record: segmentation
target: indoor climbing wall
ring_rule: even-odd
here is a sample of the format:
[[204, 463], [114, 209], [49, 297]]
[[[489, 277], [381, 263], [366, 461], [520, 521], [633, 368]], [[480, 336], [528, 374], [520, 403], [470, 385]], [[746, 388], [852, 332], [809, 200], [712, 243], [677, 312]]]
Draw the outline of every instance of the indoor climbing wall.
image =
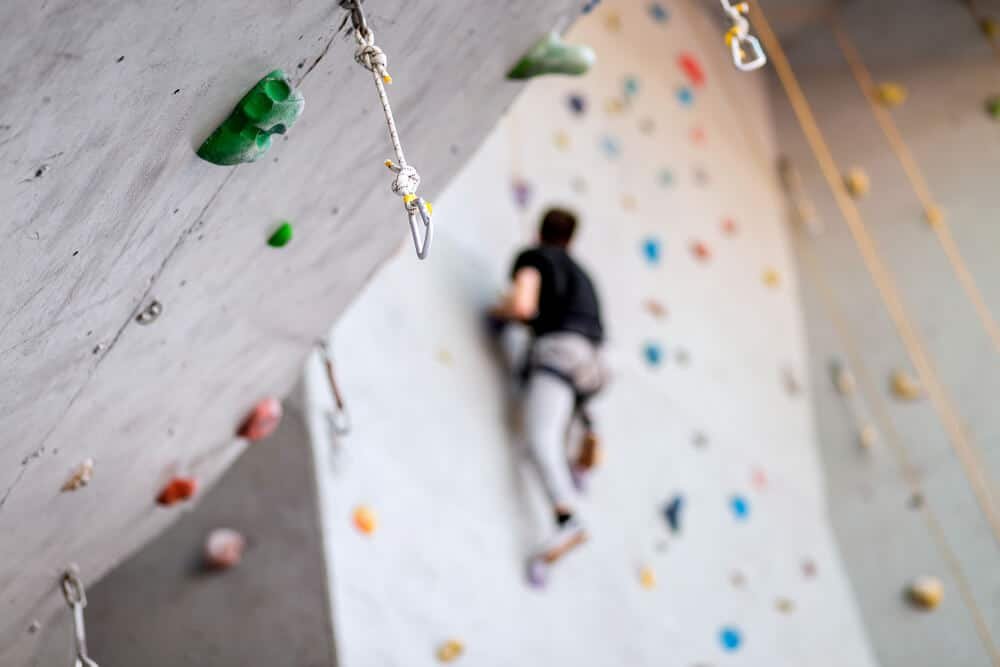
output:
[[[1000, 7], [994, 2], [942, 3], [929, 0], [909, 3], [905, 15], [884, 3], [845, 3], [837, 21], [824, 12], [815, 15], [810, 26], [784, 44], [791, 67], [772, 87], [780, 147], [788, 158], [788, 198], [808, 326], [813, 392], [834, 527], [877, 657], [885, 665], [1000, 666], [1000, 515], [997, 504], [1000, 367], [1000, 283], [997, 279], [996, 251], [998, 244], [996, 177], [1000, 170], [1000, 111], [991, 103], [1000, 92]], [[936, 580], [941, 599], [932, 596], [923, 607], [906, 599], [909, 585], [922, 576]]]
[[[711, 8], [695, 2], [596, 2], [566, 38], [595, 48], [598, 64], [583, 78], [537, 78], [436, 206], [439, 224], [434, 257], [421, 265], [405, 249], [378, 275], [332, 331], [334, 371], [353, 426], [348, 434], [335, 435], [329, 419], [330, 391], [318, 359], [307, 368], [308, 398], [324, 506], [338, 651], [342, 665], [424, 665], [457, 657], [462, 665], [591, 665], [875, 665], [827, 523], [827, 500], [815, 445], [797, 280], [787, 239], [763, 75], [735, 72]], [[540, 213], [554, 203], [577, 209], [583, 222], [575, 250], [597, 279], [605, 308], [614, 383], [595, 408], [606, 447], [605, 460], [591, 481], [582, 510], [592, 541], [557, 564], [543, 590], [530, 589], [524, 578], [525, 560], [552, 527], [537, 484], [512, 425], [504, 373], [481, 316], [502, 290], [516, 249], [532, 241]]]
[[[0, 189], [6, 214], [0, 222], [0, 433], [0, 665], [22, 667], [44, 633], [36, 631], [54, 612], [70, 613], [59, 589], [60, 575], [75, 563], [87, 587], [187, 511], [248, 444], [237, 428], [261, 398], [280, 398], [292, 387], [314, 342], [407, 234], [406, 215], [382, 161], [393, 156], [372, 76], [355, 61], [356, 42], [341, 26], [346, 14], [338, 2], [299, 0], [102, 3], [98, 6], [57, 0], [44, 3], [13, 2], [0, 5], [0, 56], [4, 104], [0, 110]], [[422, 193], [433, 198], [475, 149], [522, 86], [496, 84], [538, 32], [576, 16], [576, 2], [466, 2], [461, 7], [425, 0], [380, 0], [371, 4], [369, 22], [390, 60], [395, 81], [390, 90], [402, 140], [423, 177]], [[251, 97], [249, 109], [263, 135], [233, 111], [244, 94], [276, 67], [305, 98], [305, 108], [269, 115], [270, 101], [294, 104], [298, 97], [283, 83], [271, 81], [267, 98]], [[255, 146], [223, 141], [195, 151], [228, 116], [254, 138]], [[293, 241], [280, 247], [283, 219], [294, 226]], [[239, 157], [260, 157], [254, 164], [232, 164]]]

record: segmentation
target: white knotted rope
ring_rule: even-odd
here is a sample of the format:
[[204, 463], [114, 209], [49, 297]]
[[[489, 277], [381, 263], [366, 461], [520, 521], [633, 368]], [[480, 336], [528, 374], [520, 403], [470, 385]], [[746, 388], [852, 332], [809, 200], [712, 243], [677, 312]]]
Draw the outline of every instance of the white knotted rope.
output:
[[[409, 223], [416, 253], [419, 259], [425, 259], [429, 253], [433, 232], [430, 205], [416, 194], [421, 180], [418, 171], [406, 161], [385, 86], [393, 81], [387, 70], [387, 56], [375, 43], [374, 33], [366, 24], [359, 2], [355, 2], [352, 14], [354, 21], [354, 33], [358, 46], [354, 59], [372, 73], [381, 106], [383, 111], [397, 161], [388, 160], [384, 163], [395, 175], [391, 190], [402, 198], [409, 218]], [[422, 223], [422, 235], [419, 228]]]

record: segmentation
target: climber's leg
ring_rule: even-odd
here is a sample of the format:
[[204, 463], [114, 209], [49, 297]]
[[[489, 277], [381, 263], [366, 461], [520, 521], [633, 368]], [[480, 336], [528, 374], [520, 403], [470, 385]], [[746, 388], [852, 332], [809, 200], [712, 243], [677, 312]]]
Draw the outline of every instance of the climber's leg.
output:
[[524, 399], [524, 421], [525, 435], [532, 458], [538, 470], [543, 486], [557, 516], [557, 521], [564, 521], [563, 517], [572, 515], [574, 510], [574, 490], [566, 461], [565, 438], [574, 407], [575, 395], [571, 386], [553, 374], [535, 371], [529, 378]]

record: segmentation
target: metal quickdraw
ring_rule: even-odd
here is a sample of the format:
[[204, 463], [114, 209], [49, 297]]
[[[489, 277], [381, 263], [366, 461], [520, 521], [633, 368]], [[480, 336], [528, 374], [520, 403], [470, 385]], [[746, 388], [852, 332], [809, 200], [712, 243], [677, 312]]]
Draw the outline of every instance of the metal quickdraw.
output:
[[730, 48], [735, 66], [742, 71], [752, 71], [762, 67], [767, 63], [767, 58], [757, 38], [749, 34], [749, 22], [745, 16], [749, 11], [749, 2], [740, 2], [734, 5], [728, 0], [720, 0], [723, 8], [734, 24], [725, 34], [725, 43]]
[[83, 585], [74, 569], [69, 569], [63, 574], [61, 585], [64, 597], [73, 614], [75, 652], [76, 656], [75, 667], [99, 667], [97, 663], [88, 656], [86, 645], [86, 637], [84, 619], [84, 609], [88, 603]]
[[393, 81], [387, 70], [387, 56], [376, 44], [373, 31], [369, 28], [359, 0], [342, 0], [341, 6], [349, 10], [355, 37], [358, 47], [355, 54], [355, 60], [371, 72], [383, 111], [397, 161], [386, 160], [385, 165], [396, 175], [392, 185], [392, 191], [401, 197], [408, 216], [409, 225], [417, 257], [422, 260], [428, 256], [433, 238], [432, 205], [416, 194], [421, 179], [416, 169], [407, 163], [398, 135], [391, 107], [387, 95], [385, 86]]

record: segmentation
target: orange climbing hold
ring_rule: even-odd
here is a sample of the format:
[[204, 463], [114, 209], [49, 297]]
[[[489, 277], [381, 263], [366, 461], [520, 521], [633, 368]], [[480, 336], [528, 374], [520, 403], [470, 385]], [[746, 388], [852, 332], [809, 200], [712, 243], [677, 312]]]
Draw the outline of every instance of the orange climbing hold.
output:
[[701, 241], [696, 241], [691, 244], [691, 250], [693, 254], [698, 260], [705, 261], [709, 260], [711, 257], [711, 252], [707, 244]]
[[94, 461], [88, 458], [80, 464], [69, 479], [64, 484], [61, 488], [62, 491], [75, 491], [89, 483], [93, 475]]
[[647, 312], [659, 319], [666, 317], [667, 313], [667, 308], [660, 302], [651, 298], [644, 301], [644, 306]]
[[923, 394], [922, 388], [917, 380], [904, 370], [897, 370], [892, 373], [890, 384], [893, 393], [898, 399], [909, 401], [914, 401], [920, 399]]
[[179, 476], [171, 479], [160, 492], [156, 499], [157, 503], [163, 506], [171, 506], [175, 504], [189, 500], [196, 494], [198, 485], [196, 478]]
[[266, 398], [257, 403], [238, 430], [238, 436], [253, 442], [263, 439], [271, 435], [276, 429], [282, 417], [282, 405], [276, 398]]
[[913, 604], [923, 609], [930, 610], [935, 608], [939, 605], [943, 598], [944, 592], [942, 583], [938, 578], [927, 576], [921, 576], [912, 581], [908, 587], [907, 592], [908, 597]]
[[868, 194], [870, 190], [870, 180], [866, 172], [862, 169], [858, 167], [851, 167], [844, 176], [844, 183], [848, 192], [853, 198], [858, 199]]
[[354, 510], [353, 517], [353, 522], [358, 531], [366, 535], [370, 535], [374, 533], [377, 527], [377, 518], [375, 512], [370, 508], [366, 506], [359, 506]]

